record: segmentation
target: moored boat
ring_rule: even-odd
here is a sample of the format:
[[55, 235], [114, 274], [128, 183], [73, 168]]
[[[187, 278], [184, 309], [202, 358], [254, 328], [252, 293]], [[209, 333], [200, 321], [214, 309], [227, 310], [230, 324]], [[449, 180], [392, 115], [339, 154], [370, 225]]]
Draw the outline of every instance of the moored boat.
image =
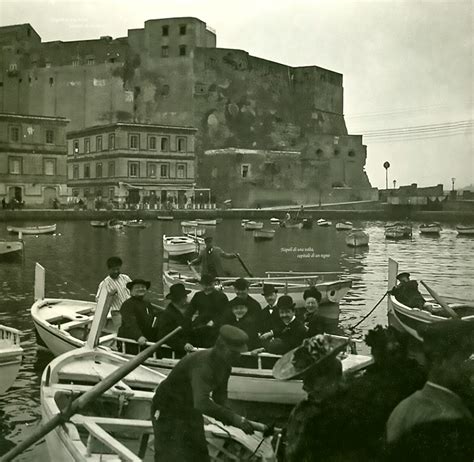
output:
[[21, 227], [11, 226], [7, 226], [7, 232], [25, 235], [51, 234], [56, 232], [56, 224], [51, 224], [53, 225], [33, 226]]
[[14, 382], [20, 369], [23, 355], [23, 350], [20, 345], [20, 331], [6, 326], [0, 325], [0, 395], [2, 394], [10, 388]]
[[244, 229], [249, 231], [254, 230], [259, 230], [263, 229], [264, 224], [262, 223], [264, 222], [249, 221], [244, 224]]
[[0, 239], [0, 257], [14, 256], [20, 253], [24, 250], [24, 244], [23, 240], [19, 239]]
[[273, 224], [278, 224], [280, 223], [280, 219], [275, 217], [273, 217], [270, 219], [270, 223]]
[[90, 221], [90, 225], [93, 227], [100, 228], [106, 228], [107, 226], [107, 221]]
[[419, 226], [419, 230], [420, 234], [439, 235], [442, 229], [440, 224], [438, 223], [430, 223], [428, 224], [422, 224]]
[[114, 219], [110, 220], [108, 220], [107, 225], [108, 229], [122, 229], [124, 225], [122, 221]]
[[247, 222], [252, 221], [249, 219], [242, 219], [241, 222], [241, 226], [244, 227]]
[[411, 224], [402, 222], [396, 222], [398, 223], [388, 224], [385, 227], [385, 237], [388, 239], [395, 239], [412, 238], [412, 228]]
[[196, 219], [194, 220], [198, 225], [211, 226], [216, 226], [218, 223], [218, 219]]
[[185, 235], [201, 237], [205, 235], [207, 231], [205, 227], [203, 226], [182, 226], [181, 229], [183, 234]]
[[348, 233], [345, 239], [346, 245], [350, 246], [351, 247], [361, 247], [368, 246], [369, 242], [369, 235], [362, 230], [360, 229], [354, 229]]
[[157, 220], [164, 221], [171, 221], [175, 218], [173, 216], [167, 215], [158, 215], [157, 218]]
[[344, 222], [340, 222], [335, 225], [336, 230], [351, 230], [353, 229], [353, 225], [352, 222], [346, 221]]
[[163, 235], [163, 249], [167, 253], [169, 257], [181, 257], [199, 252], [200, 247], [204, 245], [204, 239], [197, 237], [196, 238], [189, 236], [169, 236]]
[[140, 228], [142, 229], [147, 227], [146, 223], [143, 220], [139, 219], [135, 219], [137, 220], [129, 220], [124, 222], [124, 226], [129, 227], [136, 228]]
[[280, 221], [280, 227], [285, 228], [303, 229], [303, 223], [302, 221], [290, 219], [291, 220], [286, 220]]
[[331, 222], [327, 220], [322, 219], [318, 219], [316, 223], [317, 223], [318, 226], [324, 227], [328, 227], [332, 225], [332, 222]]
[[474, 236], [474, 226], [469, 226], [458, 225], [456, 228], [458, 235], [467, 236]]
[[276, 231], [272, 229], [259, 229], [261, 230], [256, 230], [253, 232], [253, 236], [254, 240], [259, 241], [266, 240], [270, 240], [274, 238]]

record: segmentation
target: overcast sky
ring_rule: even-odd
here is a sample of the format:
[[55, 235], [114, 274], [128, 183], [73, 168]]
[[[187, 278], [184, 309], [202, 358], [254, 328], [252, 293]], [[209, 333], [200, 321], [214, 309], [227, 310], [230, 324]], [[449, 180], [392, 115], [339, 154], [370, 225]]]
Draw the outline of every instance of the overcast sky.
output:
[[392, 165], [389, 171], [390, 187], [394, 178], [399, 185], [417, 182], [420, 186], [443, 183], [448, 190], [454, 177], [456, 188], [474, 184], [473, 124], [473, 73], [474, 1], [469, 1], [319, 0], [167, 0], [0, 0], [0, 25], [31, 23], [44, 41], [97, 38], [102, 35], [127, 36], [127, 29], [143, 27], [144, 20], [180, 16], [194, 16], [204, 21], [217, 32], [217, 47], [244, 49], [252, 55], [294, 66], [316, 65], [344, 74], [344, 108], [349, 134], [363, 134], [368, 153], [366, 169], [373, 186], [385, 187], [385, 172], [382, 165], [387, 159]]

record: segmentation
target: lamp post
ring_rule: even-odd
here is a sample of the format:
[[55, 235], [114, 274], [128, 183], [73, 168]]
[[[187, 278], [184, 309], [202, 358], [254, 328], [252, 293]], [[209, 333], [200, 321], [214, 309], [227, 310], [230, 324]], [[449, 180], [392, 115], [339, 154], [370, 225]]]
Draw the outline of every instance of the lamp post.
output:
[[387, 160], [385, 163], [384, 161], [383, 167], [385, 168], [386, 172], [386, 190], [388, 190], [388, 169], [390, 168], [390, 164]]
[[452, 186], [452, 190], [454, 193], [455, 189], [455, 185], [454, 187], [455, 183], [456, 178], [455, 180], [455, 178], [451, 178]]
[[394, 179], [393, 182], [393, 188], [396, 189], [396, 184], [397, 180]]

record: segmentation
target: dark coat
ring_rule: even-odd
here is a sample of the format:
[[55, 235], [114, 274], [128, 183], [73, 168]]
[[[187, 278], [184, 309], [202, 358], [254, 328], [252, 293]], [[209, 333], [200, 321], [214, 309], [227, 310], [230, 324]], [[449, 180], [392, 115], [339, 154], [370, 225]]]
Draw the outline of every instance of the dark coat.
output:
[[230, 311], [232, 307], [242, 303], [248, 308], [248, 314], [252, 316], [258, 320], [260, 316], [262, 308], [258, 301], [249, 295], [245, 300], [240, 299], [236, 297], [229, 301], [229, 307], [228, 311]]
[[235, 258], [235, 254], [229, 254], [225, 252], [219, 247], [213, 246], [209, 251], [206, 247], [200, 252], [198, 256], [192, 263], [195, 264], [201, 264], [201, 275], [207, 274], [211, 275], [215, 277], [220, 277], [225, 275], [222, 265], [221, 259], [231, 259]]
[[274, 339], [267, 344], [266, 348], [270, 353], [282, 355], [299, 346], [306, 337], [307, 334], [305, 326], [296, 317], [288, 325], [284, 325], [281, 329], [274, 333]]
[[249, 350], [252, 350], [259, 347], [260, 343], [257, 330], [257, 322], [256, 318], [252, 316], [248, 313], [242, 318], [239, 321], [232, 312], [227, 312], [223, 319], [225, 324], [231, 325], [236, 327], [244, 331], [248, 335], [249, 339], [247, 346]]
[[197, 316], [193, 322], [193, 327], [205, 325], [212, 320], [216, 326], [221, 324], [223, 315], [226, 311], [228, 304], [228, 299], [224, 292], [217, 290], [213, 290], [211, 293], [207, 294], [203, 291], [196, 292], [191, 300], [189, 310], [189, 316], [192, 318], [195, 313]]
[[261, 334], [269, 332], [275, 332], [282, 329], [284, 327], [279, 315], [278, 310], [275, 305], [271, 313], [268, 305], [262, 309], [260, 313], [258, 325], [258, 332]]
[[120, 337], [136, 340], [142, 336], [147, 338], [148, 341], [155, 341], [157, 332], [155, 327], [156, 321], [151, 304], [142, 299], [131, 297], [123, 303], [120, 309], [120, 311], [122, 318], [122, 322], [117, 334]]
[[317, 314], [306, 313], [305, 318], [305, 325], [307, 329], [307, 336], [312, 337], [316, 335], [325, 333], [325, 324], [323, 319]]
[[392, 293], [398, 301], [406, 306], [413, 308], [417, 308], [422, 309], [426, 302], [421, 294], [418, 289], [418, 283], [413, 280], [409, 280], [411, 281], [404, 282], [400, 284], [392, 290]]
[[176, 334], [169, 340], [166, 343], [172, 350], [179, 354], [184, 354], [185, 352], [184, 347], [186, 343], [192, 343], [192, 336], [191, 319], [187, 316], [183, 315], [174, 305], [171, 301], [160, 317], [158, 328], [158, 338], [160, 339], [181, 325], [182, 330]]

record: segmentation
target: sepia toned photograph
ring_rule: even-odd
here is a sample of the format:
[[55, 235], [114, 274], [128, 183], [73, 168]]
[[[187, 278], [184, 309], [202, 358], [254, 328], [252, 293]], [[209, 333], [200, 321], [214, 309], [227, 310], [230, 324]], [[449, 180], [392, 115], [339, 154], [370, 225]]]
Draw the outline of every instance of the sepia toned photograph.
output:
[[474, 3], [470, 0], [173, 0], [1, 0], [0, 5], [0, 457], [0, 462], [474, 462]]

